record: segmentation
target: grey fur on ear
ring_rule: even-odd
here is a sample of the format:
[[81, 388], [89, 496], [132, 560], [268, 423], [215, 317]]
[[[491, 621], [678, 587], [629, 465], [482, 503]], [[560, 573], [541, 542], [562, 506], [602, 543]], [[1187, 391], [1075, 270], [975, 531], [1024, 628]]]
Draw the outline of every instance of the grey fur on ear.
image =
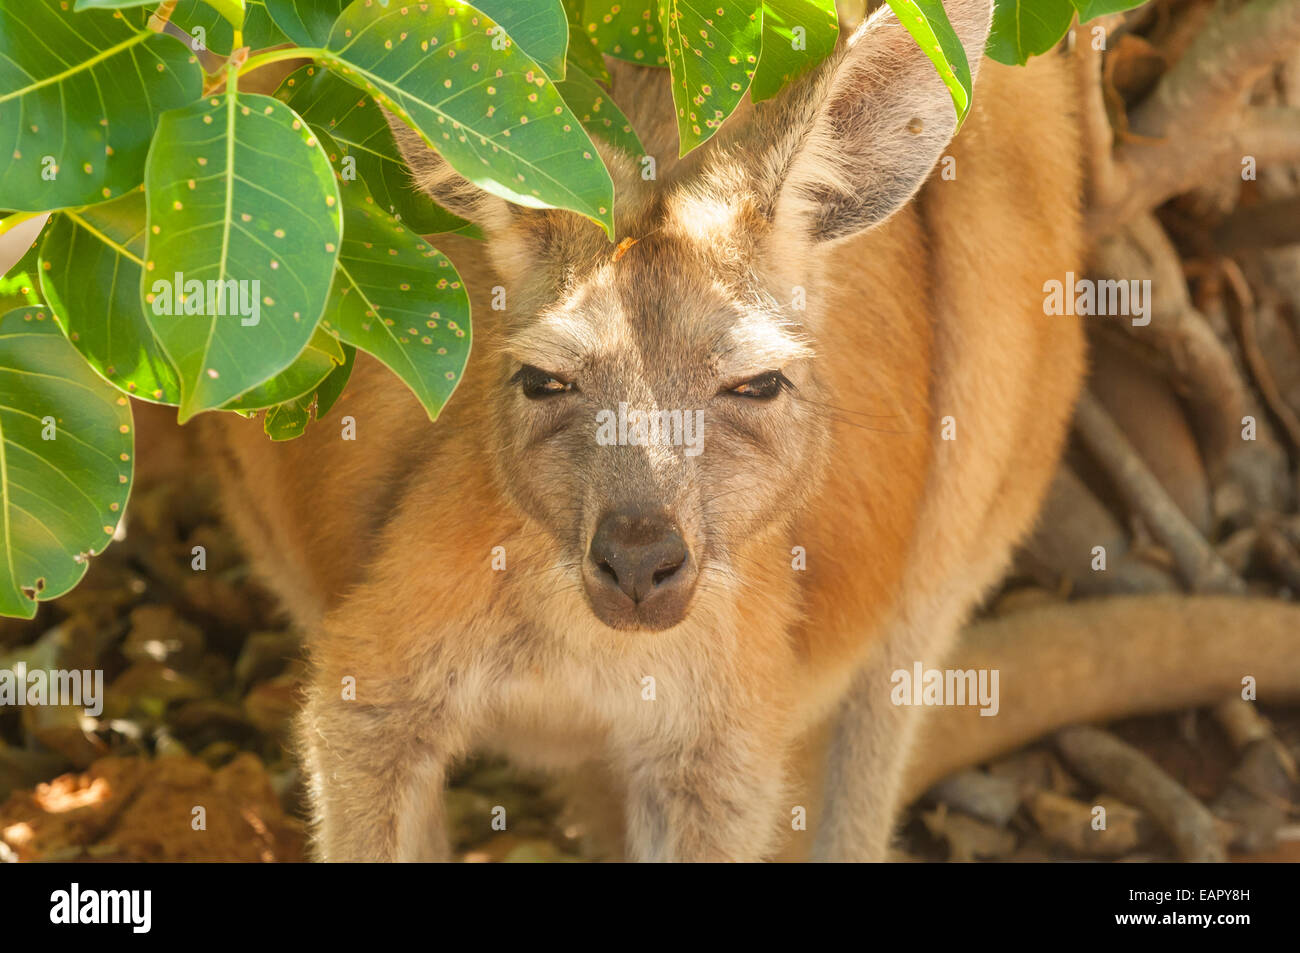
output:
[[446, 160], [426, 143], [420, 135], [387, 109], [383, 110], [399, 150], [411, 173], [414, 186], [430, 195], [437, 203], [453, 213], [478, 225], [486, 231], [508, 225], [511, 219], [511, 204], [484, 190], [457, 173]]
[[[882, 222], [909, 201], [923, 183], [955, 132], [956, 116], [951, 97], [929, 59], [887, 6], [881, 8], [864, 22], [815, 81], [791, 90], [790, 119], [797, 127], [798, 138], [781, 164], [785, 173], [774, 209], [777, 227], [799, 229], [815, 241], [834, 241]], [[946, 0], [944, 7], [965, 50], [974, 81], [991, 24], [993, 0]]]

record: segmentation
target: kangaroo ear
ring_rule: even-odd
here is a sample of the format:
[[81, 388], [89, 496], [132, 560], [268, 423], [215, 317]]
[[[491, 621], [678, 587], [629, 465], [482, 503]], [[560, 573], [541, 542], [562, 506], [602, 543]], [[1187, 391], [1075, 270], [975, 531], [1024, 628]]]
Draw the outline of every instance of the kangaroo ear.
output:
[[508, 226], [512, 219], [512, 204], [488, 192], [457, 173], [444, 158], [426, 144], [421, 136], [385, 108], [384, 113], [394, 136], [397, 146], [411, 173], [414, 185], [447, 210], [479, 226], [486, 232]]
[[[956, 116], [951, 97], [930, 60], [888, 7], [882, 7], [858, 28], [835, 59], [812, 80], [792, 89], [783, 120], [788, 147], [777, 158], [777, 170], [785, 170], [773, 216], [778, 229], [797, 229], [817, 242], [845, 238], [888, 218], [914, 195], [931, 171], [956, 130]], [[974, 81], [990, 27], [994, 0], [944, 0], [945, 10], [964, 48]]]

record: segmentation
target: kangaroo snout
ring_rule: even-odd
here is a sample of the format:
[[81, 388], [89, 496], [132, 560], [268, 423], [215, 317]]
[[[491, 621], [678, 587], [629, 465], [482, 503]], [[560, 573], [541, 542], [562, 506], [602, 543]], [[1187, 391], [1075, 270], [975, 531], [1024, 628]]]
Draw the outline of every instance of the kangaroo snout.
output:
[[613, 628], [662, 630], [677, 624], [684, 616], [694, 589], [697, 570], [687, 545], [673, 520], [665, 512], [638, 507], [621, 507], [606, 512], [599, 520], [590, 545], [583, 576], [593, 609], [600, 619]]

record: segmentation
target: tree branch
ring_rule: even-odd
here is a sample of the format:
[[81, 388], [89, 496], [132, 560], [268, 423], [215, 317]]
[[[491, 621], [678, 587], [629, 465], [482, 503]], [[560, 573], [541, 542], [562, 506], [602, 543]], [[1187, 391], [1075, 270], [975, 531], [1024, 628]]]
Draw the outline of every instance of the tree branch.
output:
[[1118, 491], [1132, 510], [1143, 518], [1151, 532], [1171, 553], [1185, 582], [1197, 592], [1245, 592], [1244, 584], [1221, 559], [1171, 499], [1104, 408], [1088, 391], [1081, 395], [1075, 414], [1075, 426], [1085, 446], [1112, 479]]

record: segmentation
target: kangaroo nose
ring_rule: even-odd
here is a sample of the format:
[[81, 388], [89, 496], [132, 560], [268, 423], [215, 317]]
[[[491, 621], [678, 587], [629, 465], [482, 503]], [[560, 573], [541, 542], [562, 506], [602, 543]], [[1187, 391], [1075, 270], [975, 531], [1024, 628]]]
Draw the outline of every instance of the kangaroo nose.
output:
[[633, 508], [624, 508], [608, 512], [599, 521], [590, 546], [590, 558], [599, 574], [607, 584], [616, 587], [637, 605], [644, 603], [661, 591], [669, 589], [690, 557], [686, 545], [668, 516], [661, 512], [649, 512]]

